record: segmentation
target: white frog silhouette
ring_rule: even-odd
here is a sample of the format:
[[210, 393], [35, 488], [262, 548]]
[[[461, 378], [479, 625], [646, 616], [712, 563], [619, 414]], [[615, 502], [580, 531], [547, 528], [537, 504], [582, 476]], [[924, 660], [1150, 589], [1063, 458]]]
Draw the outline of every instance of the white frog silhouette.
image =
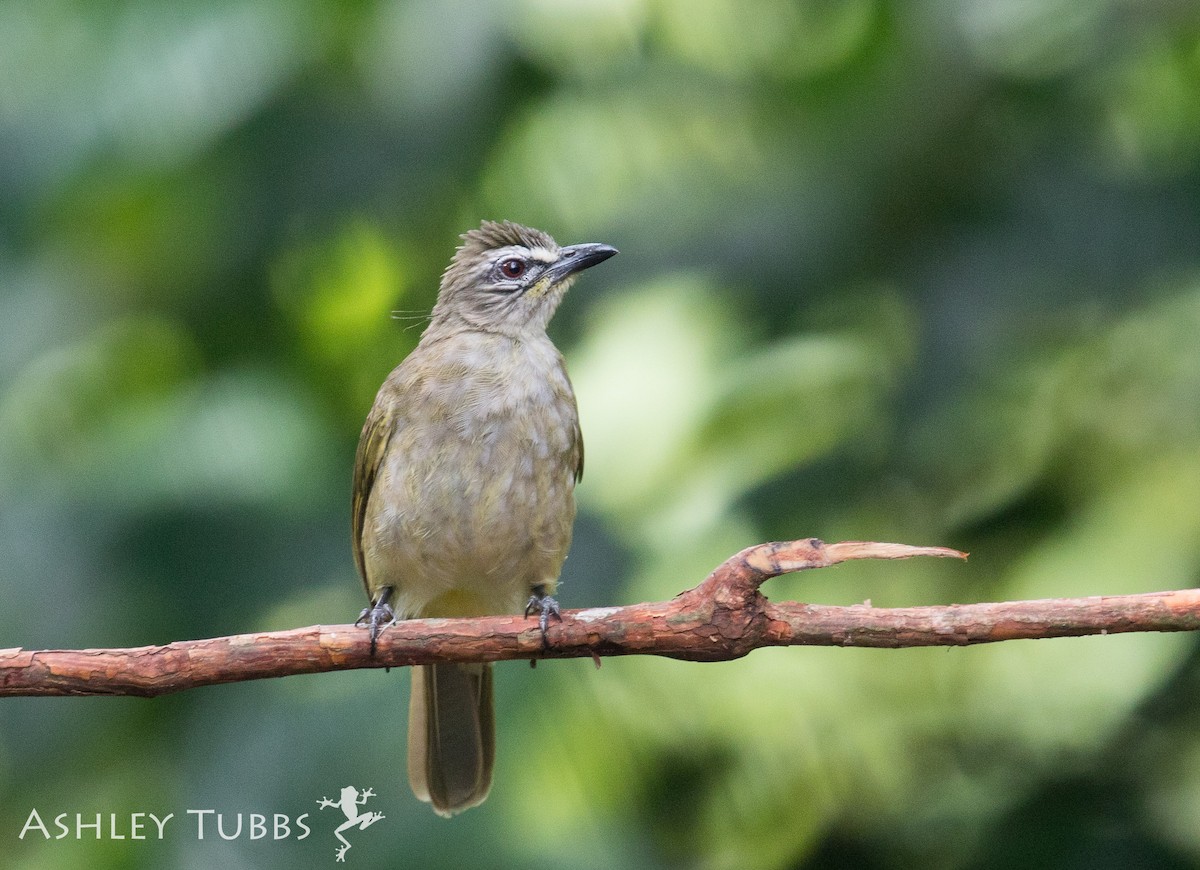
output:
[[320, 810], [329, 807], [340, 807], [348, 820], [335, 829], [335, 835], [344, 845], [338, 848], [336, 856], [338, 862], [344, 862], [346, 853], [352, 846], [341, 833], [350, 828], [364, 829], [385, 817], [382, 813], [376, 812], [359, 813], [359, 807], [376, 794], [370, 788], [363, 790], [361, 794], [352, 786], [346, 786], [341, 791], [339, 800], [332, 801], [324, 797], [318, 802]]

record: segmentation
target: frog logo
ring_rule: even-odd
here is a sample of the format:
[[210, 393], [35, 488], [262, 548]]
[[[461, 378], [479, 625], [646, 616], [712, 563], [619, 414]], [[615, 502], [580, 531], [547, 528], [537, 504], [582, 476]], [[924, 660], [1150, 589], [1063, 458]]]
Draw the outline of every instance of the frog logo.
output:
[[342, 832], [352, 828], [363, 830], [385, 817], [381, 812], [360, 812], [360, 808], [370, 798], [376, 796], [372, 789], [365, 789], [360, 793], [352, 786], [347, 786], [341, 789], [339, 800], [333, 801], [324, 797], [318, 801], [319, 809], [338, 806], [346, 817], [346, 821], [336, 828], [334, 833], [343, 845], [336, 850], [336, 862], [345, 862], [345, 856], [351, 845]]

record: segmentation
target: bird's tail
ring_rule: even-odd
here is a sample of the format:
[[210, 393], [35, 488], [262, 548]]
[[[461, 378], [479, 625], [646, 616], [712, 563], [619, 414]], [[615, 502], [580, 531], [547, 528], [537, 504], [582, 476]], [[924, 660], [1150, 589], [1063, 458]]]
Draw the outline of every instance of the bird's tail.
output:
[[408, 774], [411, 787], [418, 798], [431, 804], [436, 813], [446, 817], [479, 804], [486, 798], [491, 785], [494, 756], [493, 680], [491, 664], [441, 664], [414, 667], [409, 711]]

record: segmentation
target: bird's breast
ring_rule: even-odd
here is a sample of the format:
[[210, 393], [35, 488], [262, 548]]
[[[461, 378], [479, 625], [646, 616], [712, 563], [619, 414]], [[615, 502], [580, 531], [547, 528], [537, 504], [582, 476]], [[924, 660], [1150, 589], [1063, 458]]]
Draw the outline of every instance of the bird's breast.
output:
[[368, 509], [367, 555], [373, 585], [395, 585], [401, 610], [410, 615], [444, 615], [436, 603], [466, 598], [468, 603], [453, 609], [480, 612], [512, 612], [522, 606], [531, 585], [555, 581], [570, 543], [574, 511], [574, 474], [580, 450], [575, 399], [560, 356], [548, 339], [524, 343], [482, 333], [443, 343], [428, 354], [417, 350], [402, 366], [399, 400], [403, 404]]

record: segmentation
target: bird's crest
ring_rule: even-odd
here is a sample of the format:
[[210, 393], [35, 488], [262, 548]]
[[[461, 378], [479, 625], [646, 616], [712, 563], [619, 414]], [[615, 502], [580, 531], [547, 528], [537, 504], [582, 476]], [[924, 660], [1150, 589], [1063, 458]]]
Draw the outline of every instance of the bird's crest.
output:
[[543, 231], [525, 226], [507, 220], [502, 222], [492, 221], [483, 221], [480, 227], [462, 234], [463, 244], [457, 249], [454, 260], [459, 261], [473, 255], [511, 245], [519, 245], [532, 249], [542, 247], [553, 251], [558, 247], [553, 238]]

